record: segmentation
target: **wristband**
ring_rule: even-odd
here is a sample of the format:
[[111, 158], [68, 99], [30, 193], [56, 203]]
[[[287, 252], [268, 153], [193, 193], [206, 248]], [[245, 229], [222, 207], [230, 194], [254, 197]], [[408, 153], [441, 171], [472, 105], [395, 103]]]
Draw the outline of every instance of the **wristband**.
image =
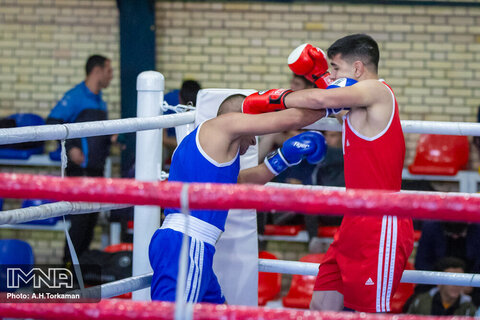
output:
[[301, 158], [297, 163], [291, 164], [285, 159], [280, 149], [280, 148], [270, 153], [265, 157], [264, 162], [268, 169], [276, 176], [285, 170], [289, 167], [297, 164], [301, 162]]

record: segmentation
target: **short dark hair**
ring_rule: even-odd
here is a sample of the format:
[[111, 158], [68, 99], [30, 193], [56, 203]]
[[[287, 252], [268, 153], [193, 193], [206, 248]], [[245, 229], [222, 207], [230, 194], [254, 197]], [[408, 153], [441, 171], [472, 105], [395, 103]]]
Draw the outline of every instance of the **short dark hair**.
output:
[[346, 36], [337, 40], [328, 48], [327, 53], [328, 57], [331, 59], [338, 54], [342, 54], [342, 59], [351, 61], [358, 60], [362, 61], [367, 66], [371, 64], [374, 68], [374, 72], [378, 72], [378, 65], [380, 56], [377, 42], [370, 36], [365, 34], [354, 34], [352, 35]]
[[445, 257], [438, 260], [435, 264], [435, 270], [438, 271], [442, 272], [450, 268], [461, 268], [465, 273], [466, 269], [466, 265], [465, 261], [459, 258], [455, 257]]
[[466, 232], [468, 228], [469, 224], [465, 222], [443, 222], [443, 227], [445, 232], [449, 234], [461, 235], [466, 233]]
[[103, 68], [105, 64], [105, 61], [109, 60], [107, 57], [99, 55], [91, 55], [87, 60], [85, 67], [86, 74], [87, 76], [91, 73], [94, 68], [94, 67], [99, 66]]
[[193, 80], [184, 80], [182, 84], [179, 94], [180, 99], [180, 103], [184, 104], [188, 104], [190, 103], [195, 106], [196, 104], [196, 100], [198, 92], [201, 88], [201, 86], [197, 81]]
[[222, 103], [221, 103], [217, 112], [217, 116], [219, 116], [227, 113], [236, 112], [242, 112], [242, 103], [246, 96], [242, 94], [233, 94], [224, 99]]

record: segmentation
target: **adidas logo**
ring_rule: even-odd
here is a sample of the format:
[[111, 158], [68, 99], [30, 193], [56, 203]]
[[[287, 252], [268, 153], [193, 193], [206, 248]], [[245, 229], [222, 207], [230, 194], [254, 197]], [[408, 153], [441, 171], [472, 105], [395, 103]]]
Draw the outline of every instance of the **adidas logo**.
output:
[[371, 278], [368, 278], [368, 279], [365, 283], [366, 286], [374, 285], [374, 283]]
[[349, 140], [347, 138], [346, 145], [347, 147], [350, 146]]

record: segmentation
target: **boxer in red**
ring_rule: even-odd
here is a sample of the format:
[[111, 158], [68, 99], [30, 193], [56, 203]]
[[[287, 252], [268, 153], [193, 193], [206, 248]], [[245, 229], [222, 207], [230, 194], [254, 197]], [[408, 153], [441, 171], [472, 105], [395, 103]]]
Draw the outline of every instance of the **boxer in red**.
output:
[[[327, 55], [330, 60], [331, 71], [330, 80], [349, 78], [359, 81], [350, 86], [328, 90], [310, 89], [294, 92], [287, 90], [270, 90], [262, 94], [254, 94], [246, 98], [243, 105], [244, 113], [258, 113], [289, 108], [334, 109], [350, 108], [343, 121], [343, 144], [345, 179], [346, 189], [375, 189], [399, 192], [401, 185], [401, 177], [405, 154], [405, 143], [399, 116], [398, 104], [392, 89], [384, 80], [378, 78], [379, 51], [377, 43], [369, 35], [357, 34], [344, 37], [334, 42], [327, 51]], [[393, 211], [382, 217], [345, 216], [332, 244], [319, 268], [310, 308], [317, 310], [340, 310], [346, 308], [364, 312], [389, 312], [391, 300], [398, 286], [408, 258], [413, 248], [413, 228], [411, 219], [395, 217]], [[312, 46], [305, 45], [296, 49], [289, 58], [289, 64], [293, 71], [308, 75], [312, 72], [316, 72], [312, 79], [324, 79], [324, 62], [319, 60], [318, 50], [312, 54]], [[316, 87], [324, 87], [323, 82]]]

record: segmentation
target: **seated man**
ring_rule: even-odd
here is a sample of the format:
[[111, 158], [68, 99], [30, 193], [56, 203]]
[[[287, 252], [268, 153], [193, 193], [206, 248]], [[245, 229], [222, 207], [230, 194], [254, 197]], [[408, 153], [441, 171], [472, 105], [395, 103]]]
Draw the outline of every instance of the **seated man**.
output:
[[[444, 285], [438, 285], [438, 286], [425, 293], [418, 295], [412, 302], [408, 309], [407, 313], [411, 314], [428, 315], [446, 315], [469, 316], [474, 316], [477, 307], [472, 302], [471, 297], [463, 293], [464, 287], [460, 286]], [[437, 271], [461, 273], [465, 272], [465, 262], [455, 257], [446, 257], [437, 262]]]
[[[326, 143], [320, 132], [305, 132], [286, 141], [282, 148], [269, 155], [261, 165], [240, 171], [240, 161], [239, 156], [245, 153], [249, 146], [256, 143], [255, 136], [275, 132], [300, 128], [312, 123], [325, 115], [325, 111], [318, 111], [295, 109], [260, 115], [249, 115], [241, 113], [242, 103], [245, 97], [241, 95], [233, 95], [224, 100], [221, 104], [216, 118], [201, 123], [197, 128], [184, 138], [174, 153], [170, 170], [169, 180], [187, 182], [250, 183], [265, 183], [287, 168], [298, 163], [304, 158], [313, 163], [320, 161], [326, 152]], [[184, 298], [185, 302], [199, 302], [224, 303], [225, 299], [212, 268], [213, 257], [216, 243], [224, 229], [228, 210], [192, 210], [187, 233], [189, 237], [189, 264]], [[165, 220], [161, 228], [153, 235], [149, 249], [150, 262], [154, 271], [151, 288], [152, 300], [175, 301], [179, 257], [186, 218], [179, 209], [165, 209]]]
[[[465, 272], [472, 273], [480, 273], [480, 224], [476, 223], [448, 222], [434, 221], [424, 221], [422, 227], [422, 234], [418, 246], [415, 261], [415, 270], [433, 270], [435, 261], [439, 261], [441, 258], [449, 256], [458, 258], [465, 262]], [[474, 288], [469, 294], [473, 297], [473, 301], [477, 306], [480, 302], [480, 292], [479, 288]], [[428, 285], [417, 285], [414, 290], [418, 294], [428, 290], [432, 287]]]
[[[315, 166], [303, 160], [300, 164], [289, 168], [276, 177], [273, 182], [308, 185], [312, 185], [311, 173]], [[272, 223], [278, 225], [293, 225], [304, 224], [303, 215], [292, 212], [278, 213], [273, 214], [265, 212], [258, 212], [257, 215], [258, 230], [259, 234], [263, 234], [265, 229], [265, 225]], [[293, 130], [266, 135], [259, 137], [259, 145], [258, 150], [259, 162], [263, 161], [265, 155], [281, 146], [284, 141], [301, 132], [297, 130]], [[292, 91], [307, 89], [315, 87], [314, 83], [310, 81], [303, 76], [292, 73], [289, 85]], [[260, 242], [261, 247], [265, 247], [265, 242]]]
[[[315, 167], [312, 173], [312, 184], [316, 185], [338, 187], [345, 187], [344, 168], [344, 164], [342, 144], [342, 133], [337, 131], [326, 131], [323, 132], [328, 148], [325, 158], [319, 163]], [[317, 236], [319, 226], [339, 226], [342, 220], [341, 216], [322, 215], [318, 216], [314, 215], [304, 215], [305, 223], [309, 238], [309, 253], [321, 253], [325, 251], [325, 242]]]

